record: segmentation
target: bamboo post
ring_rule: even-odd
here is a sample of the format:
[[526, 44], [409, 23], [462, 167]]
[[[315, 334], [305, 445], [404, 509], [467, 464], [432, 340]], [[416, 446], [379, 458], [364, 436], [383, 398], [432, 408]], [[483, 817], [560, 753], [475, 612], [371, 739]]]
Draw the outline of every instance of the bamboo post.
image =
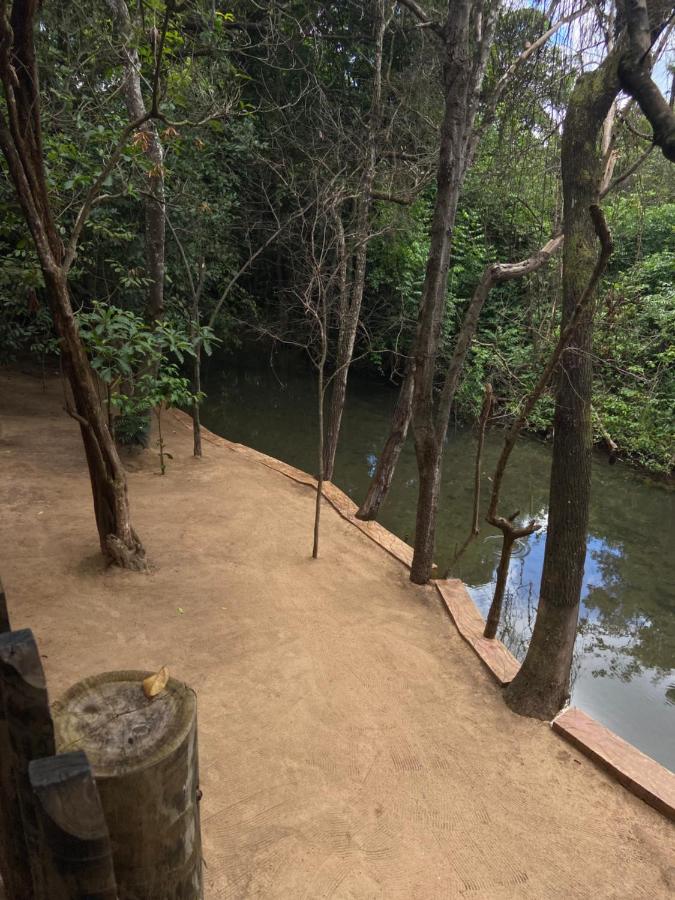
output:
[[31, 630], [25, 629], [0, 635], [0, 806], [2, 810], [2, 858], [5, 889], [10, 900], [22, 900], [39, 895], [41, 872], [38, 853], [35, 814], [28, 776], [28, 764], [34, 759], [54, 754], [55, 749], [53, 728], [44, 673], [36, 643]]
[[148, 672], [122, 671], [90, 677], [74, 685], [53, 708], [58, 747], [63, 751], [78, 749], [86, 752], [98, 789], [112, 844], [114, 868], [120, 900], [199, 900], [202, 896], [202, 868], [199, 820], [196, 700], [194, 691], [172, 678], [156, 697], [147, 698], [141, 685]]
[[34, 794], [39, 848], [44, 872], [43, 893], [38, 900], [116, 900], [117, 895], [110, 840], [98, 793], [86, 755], [81, 750], [32, 761], [29, 766], [29, 779]]

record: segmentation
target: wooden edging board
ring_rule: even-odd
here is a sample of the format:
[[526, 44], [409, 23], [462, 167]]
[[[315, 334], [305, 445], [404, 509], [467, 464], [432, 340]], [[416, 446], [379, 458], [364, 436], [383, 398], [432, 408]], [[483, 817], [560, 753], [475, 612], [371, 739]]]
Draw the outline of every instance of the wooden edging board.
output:
[[630, 791], [675, 822], [675, 775], [671, 772], [577, 708], [569, 708], [557, 716], [552, 723], [553, 730], [562, 736], [613, 776]]
[[[675, 774], [671, 772], [577, 708], [569, 708], [557, 716], [551, 724], [554, 731], [590, 758], [638, 797], [671, 819], [675, 821]], [[519, 662], [500, 641], [483, 638], [484, 620], [463, 583], [458, 578], [433, 582], [444, 601], [459, 632], [474, 650], [500, 685], [504, 687], [514, 678], [519, 668]]]
[[500, 685], [504, 687], [514, 678], [520, 666], [518, 661], [510, 652], [502, 642], [496, 639], [486, 639], [483, 635], [485, 623], [462, 581], [458, 579], [433, 580], [435, 586], [444, 602], [458, 631], [474, 650]]
[[[570, 742], [634, 794], [675, 822], [675, 774], [671, 772], [578, 709], [570, 708], [557, 716], [551, 724], [554, 732]], [[500, 641], [483, 638], [484, 620], [463, 583], [458, 578], [432, 581], [446, 606], [457, 629], [488, 669], [500, 686], [504, 687], [514, 678], [519, 668], [519, 662]], [[413, 551], [411, 547], [378, 523], [361, 521], [354, 516], [358, 507], [346, 494], [330, 482], [325, 482], [323, 494], [339, 514], [407, 567], [411, 565]], [[202, 435], [208, 442], [230, 449], [264, 465], [298, 482], [316, 488], [316, 479], [295, 467], [241, 444], [234, 443], [211, 432], [202, 426]], [[191, 418], [179, 410], [172, 410], [176, 421], [184, 427], [192, 428]]]

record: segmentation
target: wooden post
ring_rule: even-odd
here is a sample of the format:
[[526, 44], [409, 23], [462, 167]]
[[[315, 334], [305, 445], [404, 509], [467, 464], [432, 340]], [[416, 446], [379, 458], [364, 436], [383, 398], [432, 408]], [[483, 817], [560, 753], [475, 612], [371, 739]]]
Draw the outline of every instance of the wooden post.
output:
[[145, 695], [141, 684], [148, 672], [124, 671], [103, 674], [83, 680], [69, 689], [53, 709], [58, 746], [62, 749], [80, 749], [86, 752], [95, 778], [111, 839], [115, 873], [120, 900], [199, 900], [202, 896], [202, 868], [198, 802], [198, 775], [196, 698], [193, 690], [171, 678], [164, 689], [150, 700]]
[[28, 765], [31, 760], [55, 753], [54, 735], [43, 668], [32, 631], [25, 629], [0, 635], [0, 805], [2, 809], [1, 826], [3, 877], [9, 900], [25, 900], [38, 894], [41, 874], [38, 857], [36, 825], [32, 792], [28, 777]]
[[0, 633], [4, 633], [10, 631], [11, 629], [7, 604], [5, 591], [1, 579], [0, 581]]
[[44, 893], [37, 900], [116, 900], [117, 896], [110, 840], [95, 782], [85, 753], [79, 751], [32, 761], [29, 766], [29, 780], [34, 793], [40, 855], [44, 869], [43, 886]]

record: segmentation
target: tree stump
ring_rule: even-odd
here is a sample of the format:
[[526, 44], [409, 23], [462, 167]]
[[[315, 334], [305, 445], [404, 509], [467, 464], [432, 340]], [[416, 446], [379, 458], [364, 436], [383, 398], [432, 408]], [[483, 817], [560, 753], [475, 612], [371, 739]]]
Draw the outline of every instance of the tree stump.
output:
[[198, 801], [198, 768], [196, 698], [193, 690], [171, 678], [162, 692], [148, 700], [141, 683], [151, 672], [121, 671], [90, 677], [72, 686], [53, 708], [58, 752], [85, 751], [95, 778], [110, 835], [119, 900], [199, 900], [202, 896], [202, 867]]

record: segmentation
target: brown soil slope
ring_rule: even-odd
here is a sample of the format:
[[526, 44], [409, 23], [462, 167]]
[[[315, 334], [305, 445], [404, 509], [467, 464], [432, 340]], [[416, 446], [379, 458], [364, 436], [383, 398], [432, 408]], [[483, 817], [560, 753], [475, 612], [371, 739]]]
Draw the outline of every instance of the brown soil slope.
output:
[[6, 372], [0, 376], [2, 411], [0, 438], [1, 572], [9, 597], [14, 627], [33, 627], [44, 655], [52, 698], [84, 675], [115, 668], [169, 668], [198, 691], [207, 893], [208, 898], [419, 898], [665, 898], [675, 893], [675, 829], [665, 819], [619, 787], [557, 738], [545, 724], [515, 717], [503, 704], [496, 688], [442, 610], [434, 590], [411, 586], [405, 568], [326, 505], [321, 560], [311, 559], [312, 490], [232, 451], [207, 444], [203, 461], [192, 460], [190, 432], [167, 418], [167, 440], [174, 457], [164, 478], [155, 474], [155, 454], [146, 453], [129, 465], [133, 518], [155, 568], [147, 576], [101, 569], [78, 426], [61, 411], [60, 387], [52, 381], [44, 394], [39, 380]]

